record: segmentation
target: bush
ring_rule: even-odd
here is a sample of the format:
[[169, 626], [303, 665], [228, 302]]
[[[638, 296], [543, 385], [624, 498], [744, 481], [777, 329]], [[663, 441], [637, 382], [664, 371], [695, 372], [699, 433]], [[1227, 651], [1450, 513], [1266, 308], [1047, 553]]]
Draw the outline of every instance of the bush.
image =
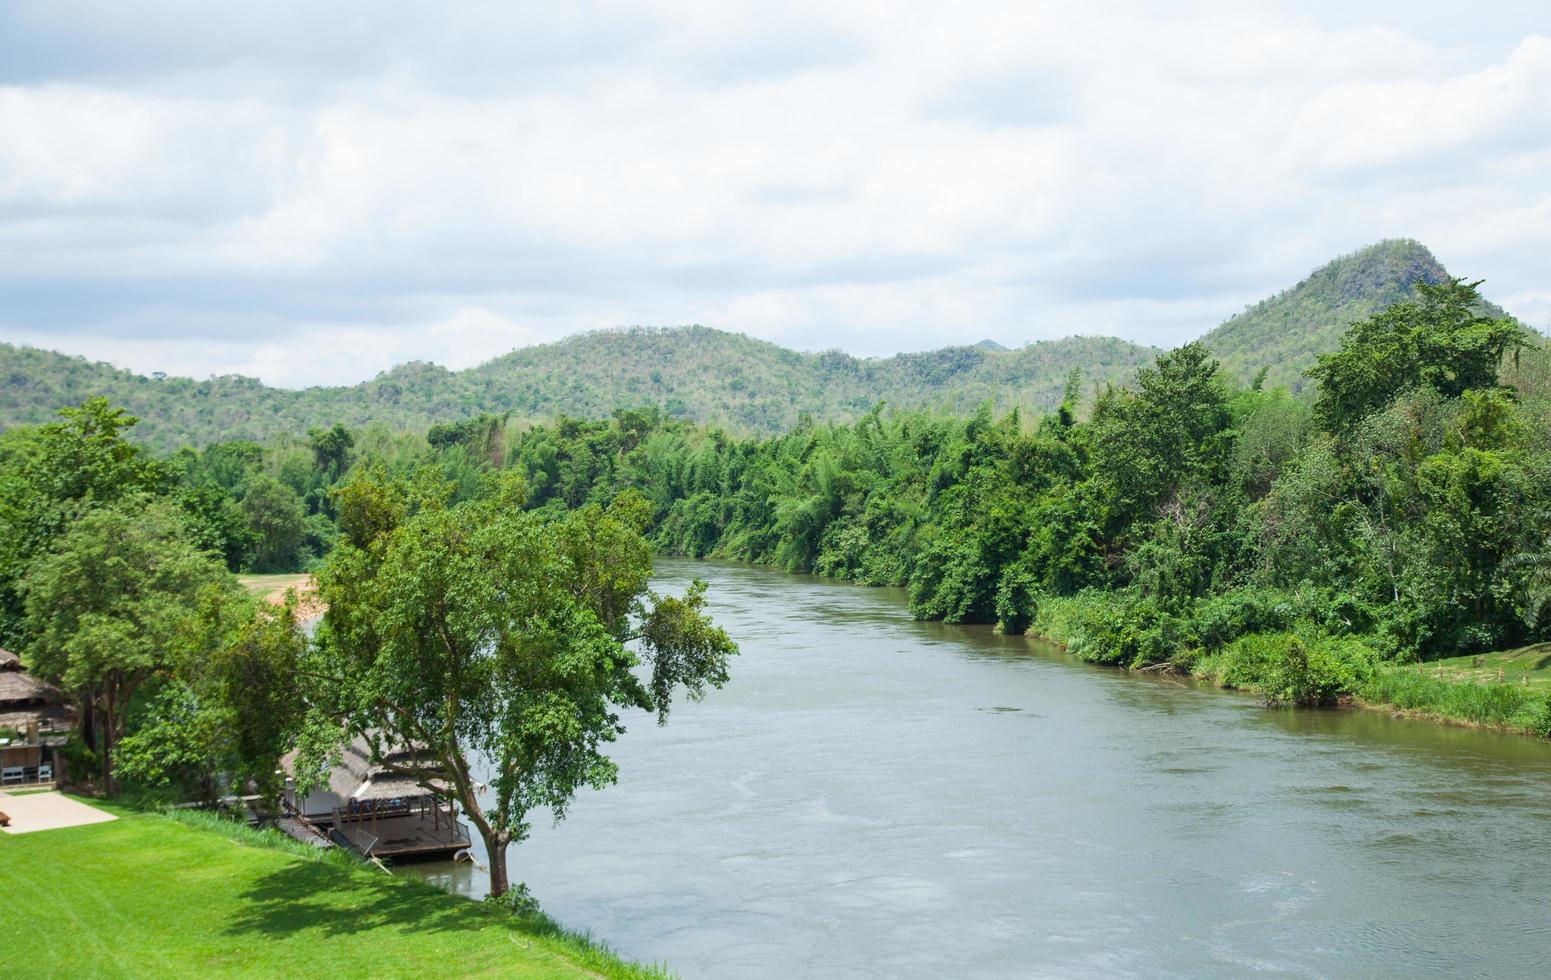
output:
[[1197, 666], [1223, 686], [1260, 691], [1268, 703], [1307, 706], [1328, 705], [1357, 692], [1375, 670], [1375, 655], [1364, 643], [1352, 638], [1330, 636], [1308, 625], [1296, 631], [1250, 634], [1229, 643], [1217, 656]]
[[1164, 611], [1155, 601], [1132, 590], [1122, 591], [1087, 590], [1074, 596], [1043, 598], [1035, 611], [1034, 632], [1061, 643], [1074, 655], [1085, 661], [1123, 666], [1135, 669], [1167, 662], [1196, 646], [1197, 639], [1188, 621]]
[[1247, 634], [1288, 630], [1293, 624], [1298, 612], [1291, 597], [1277, 591], [1260, 589], [1238, 589], [1207, 598], [1197, 603], [1191, 613], [1194, 630], [1202, 647], [1214, 652]]
[[508, 891], [502, 896], [487, 896], [485, 901], [525, 918], [538, 917], [542, 915], [542, 910], [539, 902], [525, 883], [519, 882], [509, 887]]

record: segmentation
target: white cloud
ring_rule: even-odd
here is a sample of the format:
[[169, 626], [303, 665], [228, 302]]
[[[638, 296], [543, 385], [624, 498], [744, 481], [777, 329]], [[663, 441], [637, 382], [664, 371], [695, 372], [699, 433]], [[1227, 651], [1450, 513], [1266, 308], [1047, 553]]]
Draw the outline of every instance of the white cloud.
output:
[[1458, 273], [1487, 278], [1492, 296], [1544, 310], [1551, 148], [1551, 38], [1525, 34], [1532, 17], [1478, 13], [1467, 43], [1425, 29], [1434, 19], [1413, 4], [1368, 19], [1350, 5], [1196, 2], [1161, 7], [1150, 3], [732, 4], [453, 5], [432, 17], [421, 4], [209, 6], [16, 1], [0, 15], [0, 337], [196, 376], [242, 370], [274, 383], [351, 382], [415, 357], [461, 367], [517, 346], [616, 324], [701, 322], [809, 348], [837, 346], [869, 355], [993, 337], [1008, 342], [1099, 331], [1164, 345], [1188, 338], [1337, 253], [1398, 234], [1421, 237]]

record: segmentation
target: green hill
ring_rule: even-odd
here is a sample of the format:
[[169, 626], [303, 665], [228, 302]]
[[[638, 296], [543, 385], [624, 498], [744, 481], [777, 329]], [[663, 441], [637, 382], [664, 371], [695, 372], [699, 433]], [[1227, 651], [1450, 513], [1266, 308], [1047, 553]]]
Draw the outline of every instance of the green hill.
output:
[[[984, 402], [1041, 411], [1054, 407], [1072, 370], [1081, 370], [1087, 386], [1122, 381], [1157, 351], [1114, 338], [1074, 337], [1007, 350], [992, 342], [863, 360], [838, 351], [802, 353], [739, 334], [694, 326], [603, 331], [583, 334], [556, 343], [520, 349], [458, 373], [424, 362], [406, 363], [359, 385], [295, 390], [269, 387], [254, 379], [232, 375], [205, 380], [150, 378], [78, 357], [0, 343], [0, 428], [45, 421], [56, 408], [103, 394], [143, 420], [135, 435], [163, 449], [227, 438], [258, 438], [341, 422], [354, 426], [377, 420], [396, 428], [417, 428], [482, 412], [509, 413], [520, 419], [546, 418], [558, 413], [596, 417], [620, 407], [657, 404], [673, 415], [768, 434], [790, 427], [805, 413], [821, 419], [852, 419], [880, 401], [898, 407], [967, 412]], [[1413, 294], [1416, 281], [1437, 281], [1448, 273], [1419, 242], [1385, 241], [1318, 268], [1300, 283], [1228, 320], [1204, 338], [1231, 371], [1245, 380], [1267, 366], [1270, 383], [1299, 387], [1316, 354], [1334, 349], [1348, 323]]]
[[878, 359], [860, 359], [838, 351], [806, 354], [734, 333], [695, 326], [678, 328], [638, 328], [582, 334], [557, 343], [520, 349], [460, 373], [422, 362], [401, 365], [360, 386], [274, 389], [248, 377], [228, 376], [201, 381], [179, 378], [153, 379], [82, 358], [0, 344], [0, 428], [46, 421], [55, 409], [94, 394], [105, 395], [143, 420], [134, 434], [163, 449], [227, 438], [263, 439], [279, 431], [299, 432], [338, 421], [354, 426], [377, 420], [399, 428], [417, 428], [482, 412], [509, 413], [520, 419], [545, 419], [559, 413], [597, 418], [621, 407], [657, 404], [676, 416], [722, 424], [742, 432], [773, 433], [793, 426], [804, 412], [816, 418], [853, 418], [882, 400], [894, 406], [966, 412], [988, 399], [1002, 410], [1017, 406], [1044, 410], [1058, 403], [1067, 377], [1077, 368], [1093, 383], [1123, 380], [1157, 352], [1113, 338], [1072, 338], [1031, 344], [1017, 351], [997, 352], [980, 347], [955, 347]]
[[[1448, 277], [1448, 271], [1424, 245], [1411, 239], [1387, 240], [1339, 258], [1319, 268], [1295, 286], [1246, 309], [1205, 335], [1203, 340], [1232, 372], [1245, 381], [1266, 367], [1268, 386], [1284, 385], [1297, 392], [1308, 382], [1302, 373], [1313, 364], [1317, 355], [1335, 350], [1347, 326], [1395, 303], [1415, 297], [1416, 282], [1437, 283]], [[1486, 303], [1487, 315], [1505, 316], [1503, 309]]]

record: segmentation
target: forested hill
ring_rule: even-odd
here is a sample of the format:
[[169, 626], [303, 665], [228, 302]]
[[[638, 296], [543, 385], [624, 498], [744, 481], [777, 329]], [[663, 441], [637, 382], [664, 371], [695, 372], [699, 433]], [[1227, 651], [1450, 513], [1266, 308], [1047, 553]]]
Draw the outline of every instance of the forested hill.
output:
[[[1397, 302], [1416, 298], [1416, 282], [1439, 283], [1450, 275], [1443, 265], [1423, 244], [1408, 238], [1384, 241], [1339, 258], [1319, 268], [1295, 286], [1244, 310], [1204, 336], [1203, 341], [1233, 373], [1245, 381], [1266, 367], [1268, 386], [1285, 386], [1296, 391], [1309, 382], [1302, 374], [1320, 354], [1335, 350], [1347, 326]], [[1500, 307], [1486, 301], [1481, 312], [1494, 317], [1506, 315]]]
[[[143, 420], [134, 435], [162, 449], [232, 438], [259, 438], [342, 422], [353, 427], [373, 421], [408, 430], [489, 411], [534, 420], [561, 414], [599, 418], [620, 407], [660, 404], [672, 416], [724, 425], [737, 431], [770, 434], [788, 429], [805, 413], [820, 419], [851, 419], [881, 401], [900, 408], [935, 408], [962, 413], [987, 400], [1001, 410], [1017, 407], [1045, 411], [1057, 405], [1068, 376], [1080, 369], [1086, 386], [1127, 379], [1158, 351], [1113, 338], [1075, 337], [1007, 350], [992, 342], [874, 359], [858, 359], [841, 352], [803, 353], [737, 334], [697, 326], [666, 329], [638, 328], [582, 334], [557, 343], [520, 349], [468, 370], [453, 372], [429, 363], [407, 363], [357, 386], [294, 390], [269, 387], [254, 379], [230, 375], [208, 379], [150, 378], [77, 357], [0, 344], [0, 428], [45, 421], [59, 407], [101, 394]], [[1322, 267], [1296, 286], [1239, 314], [1206, 336], [1207, 344], [1243, 379], [1267, 365], [1273, 383], [1297, 384], [1317, 353], [1333, 350], [1349, 322], [1413, 294], [1415, 281], [1437, 281], [1447, 274], [1428, 250], [1414, 241], [1383, 242]]]
[[56, 409], [101, 394], [142, 420], [133, 435], [163, 450], [233, 438], [264, 439], [280, 431], [296, 433], [341, 422], [353, 428], [375, 421], [404, 430], [487, 412], [540, 421], [558, 414], [602, 418], [617, 408], [660, 404], [669, 416], [722, 425], [744, 434], [773, 434], [791, 428], [804, 413], [818, 419], [854, 419], [882, 400], [892, 406], [966, 413], [987, 399], [1001, 409], [1020, 407], [1047, 410], [1059, 403], [1067, 378], [1078, 369], [1087, 383], [1120, 382], [1158, 352], [1114, 338], [1065, 338], [998, 353], [976, 345], [863, 360], [838, 351], [807, 354], [730, 332], [694, 326], [591, 332], [551, 344], [521, 349], [459, 373], [424, 362], [407, 363], [357, 386], [294, 390], [268, 387], [254, 379], [230, 375], [201, 381], [179, 378], [154, 379], [76, 357], [0, 344], [0, 428], [46, 421]]

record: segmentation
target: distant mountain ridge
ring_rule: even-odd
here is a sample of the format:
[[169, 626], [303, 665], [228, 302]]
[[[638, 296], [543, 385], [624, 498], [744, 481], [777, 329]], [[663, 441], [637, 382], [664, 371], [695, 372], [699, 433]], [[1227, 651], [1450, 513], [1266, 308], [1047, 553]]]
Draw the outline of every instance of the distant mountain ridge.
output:
[[[417, 428], [486, 411], [539, 420], [560, 413], [596, 417], [621, 407], [661, 404], [670, 414], [750, 432], [771, 433], [790, 427], [803, 416], [841, 420], [857, 417], [881, 401], [895, 407], [967, 412], [983, 402], [1044, 412], [1056, 406], [1071, 372], [1080, 370], [1085, 388], [1123, 381], [1157, 354], [1157, 349], [1107, 337], [1072, 337], [1008, 350], [993, 341], [865, 360], [837, 351], [803, 353], [736, 333], [694, 326], [600, 331], [514, 351], [457, 373], [424, 361], [402, 364], [360, 385], [290, 390], [240, 376], [156, 379], [59, 353], [0, 344], [0, 428], [46, 421], [58, 407], [103, 394], [143, 420], [136, 436], [161, 449], [233, 438], [259, 439], [339, 422], [354, 426], [377, 420], [398, 428]], [[1334, 349], [1348, 323], [1413, 294], [1416, 281], [1435, 282], [1448, 274], [1427, 249], [1413, 240], [1386, 241], [1327, 263], [1292, 288], [1251, 307], [1205, 335], [1204, 340], [1231, 371], [1245, 379], [1267, 366], [1269, 382], [1296, 386], [1318, 353]]]

